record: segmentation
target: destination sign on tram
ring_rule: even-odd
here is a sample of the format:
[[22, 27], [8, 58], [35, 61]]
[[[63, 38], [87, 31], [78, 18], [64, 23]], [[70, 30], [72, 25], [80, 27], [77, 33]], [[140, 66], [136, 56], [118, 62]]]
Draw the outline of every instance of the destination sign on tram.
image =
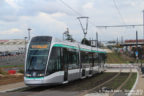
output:
[[32, 45], [31, 48], [36, 48], [41, 49], [48, 48], [48, 45]]

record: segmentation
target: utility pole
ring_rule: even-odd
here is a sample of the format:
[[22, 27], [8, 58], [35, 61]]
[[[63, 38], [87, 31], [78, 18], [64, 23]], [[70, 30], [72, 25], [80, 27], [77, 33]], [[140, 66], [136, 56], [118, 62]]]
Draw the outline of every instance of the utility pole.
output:
[[98, 47], [98, 33], [96, 31], [96, 42], [95, 42], [97, 49]]
[[135, 51], [136, 59], [137, 64], [138, 62], [138, 53], [139, 55], [138, 50], [138, 32], [136, 30], [136, 53]]
[[92, 40], [93, 40], [90, 36], [89, 42], [90, 40], [90, 46], [92, 46]]
[[118, 52], [118, 36], [116, 41], [117, 43], [116, 45], [117, 47], [117, 52]]
[[138, 32], [136, 30], [136, 49], [138, 52]]
[[29, 42], [31, 38], [30, 35], [30, 31], [33, 29], [29, 28], [27, 29], [28, 31], [28, 38]]
[[143, 43], [144, 41], [144, 9], [143, 11]]
[[[144, 9], [143, 11], [143, 44], [144, 42]], [[143, 64], [142, 65], [142, 61], [144, 54], [141, 54], [141, 68]], [[140, 49], [143, 49], [143, 45], [142, 48]], [[143, 52], [142, 51], [142, 53], [143, 53]]]
[[121, 36], [121, 44], [123, 44], [123, 36]]

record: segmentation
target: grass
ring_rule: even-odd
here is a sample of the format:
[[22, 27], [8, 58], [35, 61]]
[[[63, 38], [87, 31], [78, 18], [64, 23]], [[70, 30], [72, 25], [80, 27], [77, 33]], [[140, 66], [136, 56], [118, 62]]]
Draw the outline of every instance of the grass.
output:
[[127, 85], [125, 85], [121, 88], [124, 90], [131, 90], [131, 89], [133, 86], [135, 82], [137, 77], [137, 73], [132, 73], [132, 76], [131, 77], [126, 84]]
[[115, 64], [120, 63], [118, 64], [127, 63], [125, 64], [130, 63], [134, 63], [135, 61], [135, 59], [127, 56], [126, 55], [114, 52], [113, 53], [109, 53], [107, 54], [107, 58], [106, 63]]
[[7, 74], [1, 67], [0, 70], [0, 74], [5, 75]]
[[24, 65], [0, 65], [1, 68], [7, 68], [20, 67], [24, 67]]
[[120, 75], [116, 78], [107, 84], [103, 86], [106, 87], [107, 87], [111, 89], [115, 89], [119, 87], [127, 78], [129, 74], [130, 73], [120, 73]]
[[21, 69], [17, 72], [24, 74], [24, 70], [22, 69]]
[[115, 73], [105, 73], [101, 74], [96, 74], [95, 76], [88, 78], [82, 79], [84, 80], [80, 79], [76, 80], [72, 82], [70, 82], [66, 85], [60, 86], [55, 89], [59, 90], [64, 90], [65, 89], [67, 91], [79, 91], [88, 90], [106, 81], [107, 80], [108, 80], [114, 76], [115, 75], [117, 74]]
[[[120, 75], [113, 80], [108, 83], [102, 86], [113, 90], [115, 90], [120, 86], [122, 86], [120, 85], [124, 83], [122, 82], [126, 82], [125, 81], [128, 77], [130, 73], [121, 73]], [[130, 78], [126, 83], [120, 90], [131, 90], [136, 80], [137, 74], [138, 73], [132, 73], [131, 77]]]

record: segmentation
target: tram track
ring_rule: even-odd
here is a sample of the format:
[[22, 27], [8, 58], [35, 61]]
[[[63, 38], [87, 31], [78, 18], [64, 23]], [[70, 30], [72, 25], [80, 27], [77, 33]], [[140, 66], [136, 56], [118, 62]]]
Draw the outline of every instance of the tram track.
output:
[[83, 96], [93, 91], [98, 88], [99, 88], [113, 80], [119, 76], [122, 70], [121, 68], [120, 71], [110, 79], [104, 82], [93, 88], [85, 91], [78, 95], [79, 96]]
[[[118, 73], [112, 78], [106, 81], [101, 84], [100, 84], [97, 86], [91, 89], [85, 91], [78, 95], [79, 96], [83, 96], [87, 94], [92, 92], [97, 89], [100, 90], [102, 89], [99, 89], [105, 86], [105, 85], [111, 82], [119, 76], [121, 75], [119, 74], [123, 75], [121, 74], [122, 70], [121, 68], [119, 72], [120, 73]], [[126, 80], [124, 80], [124, 82], [117, 88], [115, 90], [121, 90], [127, 82], [128, 82], [132, 75], [132, 69], [130, 66], [130, 71], [128, 76]], [[118, 96], [114, 94], [117, 94], [114, 92], [114, 89], [112, 93], [112, 90], [109, 94], [109, 96]]]
[[[132, 75], [132, 68], [130, 66], [130, 72], [128, 78], [115, 90], [121, 90], [124, 85], [128, 82]], [[113, 93], [110, 94], [110, 96], [117, 96], [114, 94], [117, 94], [113, 92]]]
[[118, 73], [108, 73], [110, 74], [106, 73], [102, 73], [104, 74], [97, 74], [91, 77], [85, 79], [81, 79], [70, 82], [68, 84], [53, 86], [43, 87], [45, 86], [41, 87], [27, 87], [19, 90], [13, 91], [16, 92], [41, 92], [47, 90], [56, 90], [65, 91], [63, 90], [70, 91], [80, 91], [87, 90], [91, 88], [91, 86], [96, 86], [106, 81], [107, 80], [108, 80], [117, 74]]

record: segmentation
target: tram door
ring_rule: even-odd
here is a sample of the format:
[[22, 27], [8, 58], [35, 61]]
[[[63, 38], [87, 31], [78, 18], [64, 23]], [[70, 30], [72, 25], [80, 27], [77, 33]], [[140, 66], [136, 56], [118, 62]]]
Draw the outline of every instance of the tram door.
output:
[[94, 54], [90, 53], [89, 58], [90, 67], [89, 72], [90, 76], [93, 72], [92, 73], [93, 70], [94, 63], [93, 60], [93, 55]]
[[65, 65], [64, 76], [64, 81], [68, 81], [68, 70], [67, 65]]
[[64, 48], [63, 51], [63, 57], [64, 69], [64, 81], [68, 81], [68, 52], [66, 48]]
[[82, 50], [80, 54], [81, 60], [81, 69], [82, 75], [81, 73], [82, 77], [85, 77], [86, 74], [84, 73], [86, 73], [85, 68], [86, 70], [85, 61], [86, 61], [85, 58], [85, 54]]
[[99, 58], [98, 62], [99, 66], [99, 72], [103, 71], [102, 70], [102, 58], [100, 54], [98, 55], [99, 57], [97, 58]]

